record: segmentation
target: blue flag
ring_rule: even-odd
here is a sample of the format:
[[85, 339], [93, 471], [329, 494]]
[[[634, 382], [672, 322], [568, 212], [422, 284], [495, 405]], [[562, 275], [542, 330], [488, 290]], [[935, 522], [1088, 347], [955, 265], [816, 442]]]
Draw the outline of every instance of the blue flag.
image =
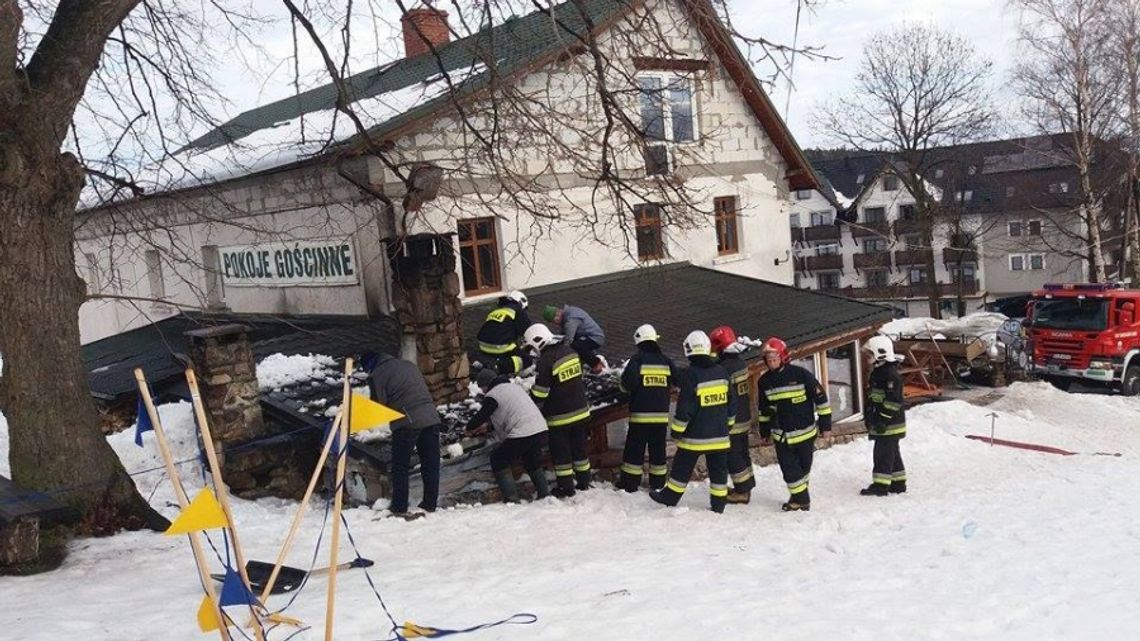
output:
[[137, 409], [137, 422], [134, 440], [137, 446], [143, 447], [143, 432], [153, 431], [154, 428], [142, 396], [140, 395], [138, 400]]
[[219, 605], [223, 607], [238, 605], [245, 606], [258, 604], [257, 599], [247, 587], [238, 574], [231, 568], [227, 567], [221, 593], [219, 596]]
[[[330, 460], [335, 460], [339, 455], [339, 436], [335, 435], [334, 434], [329, 453]], [[327, 441], [329, 437], [334, 424], [334, 419], [329, 419], [323, 429], [323, 438]]]

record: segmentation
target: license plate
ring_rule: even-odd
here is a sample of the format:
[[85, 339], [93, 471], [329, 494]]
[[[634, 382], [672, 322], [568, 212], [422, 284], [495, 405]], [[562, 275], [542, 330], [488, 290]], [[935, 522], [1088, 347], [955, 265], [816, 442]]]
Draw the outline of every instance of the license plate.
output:
[[1071, 355], [1063, 354], [1056, 354], [1052, 356], [1055, 360], [1059, 360], [1066, 361], [1071, 360], [1072, 356]]

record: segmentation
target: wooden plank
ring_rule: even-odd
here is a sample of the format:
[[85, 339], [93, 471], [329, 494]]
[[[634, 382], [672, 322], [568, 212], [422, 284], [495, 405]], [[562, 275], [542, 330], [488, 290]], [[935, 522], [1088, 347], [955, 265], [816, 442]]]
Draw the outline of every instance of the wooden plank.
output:
[[9, 523], [23, 517], [33, 517], [38, 518], [42, 521], [60, 521], [72, 518], [75, 514], [69, 507], [46, 493], [32, 491], [22, 488], [6, 477], [0, 475], [0, 523]]

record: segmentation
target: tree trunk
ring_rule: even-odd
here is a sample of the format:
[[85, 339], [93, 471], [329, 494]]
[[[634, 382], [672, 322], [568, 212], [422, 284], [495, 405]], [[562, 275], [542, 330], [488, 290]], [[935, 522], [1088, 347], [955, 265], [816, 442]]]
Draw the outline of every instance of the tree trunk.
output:
[[1129, 217], [1128, 233], [1131, 273], [1132, 279], [1131, 288], [1140, 288], [1140, 196], [1137, 192], [1137, 185], [1140, 185], [1140, 178], [1135, 177], [1131, 179], [1130, 200], [1128, 209]]
[[82, 533], [103, 534], [122, 528], [163, 527], [165, 520], [147, 505], [100, 430], [96, 408], [88, 390], [87, 374], [81, 362], [78, 312], [85, 295], [85, 283], [75, 274], [73, 216], [85, 175], [73, 156], [50, 150], [37, 154], [32, 144], [20, 145], [11, 138], [0, 146], [0, 272], [0, 352], [4, 360], [0, 386], [0, 407], [9, 422], [12, 480], [27, 488], [52, 492], [84, 514], [79, 529]]
[[918, 207], [922, 230], [922, 244], [926, 252], [926, 257], [924, 265], [927, 274], [929, 314], [931, 318], [941, 319], [941, 289], [936, 277], [936, 261], [933, 248], [933, 235], [934, 223], [933, 216], [925, 202], [925, 198], [921, 198]]

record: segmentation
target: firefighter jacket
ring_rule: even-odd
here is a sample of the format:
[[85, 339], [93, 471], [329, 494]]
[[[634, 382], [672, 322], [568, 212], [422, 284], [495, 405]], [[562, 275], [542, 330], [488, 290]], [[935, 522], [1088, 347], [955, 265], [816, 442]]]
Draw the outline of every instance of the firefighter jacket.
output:
[[537, 359], [535, 380], [531, 390], [531, 395], [540, 408], [548, 426], [552, 428], [571, 424], [590, 417], [590, 412], [580, 359], [577, 353], [564, 343], [560, 343], [544, 348]]
[[629, 394], [629, 424], [667, 424], [669, 420], [669, 412], [671, 400], [671, 390], [676, 380], [676, 371], [672, 360], [663, 354], [656, 343], [651, 341], [639, 344], [637, 353], [630, 358], [623, 371], [620, 380], [620, 387], [622, 391]]
[[826, 393], [812, 373], [799, 366], [788, 364], [775, 371], [770, 370], [760, 377], [758, 388], [759, 414], [757, 419], [762, 437], [788, 445], [794, 445], [811, 440], [818, 435], [816, 420], [818, 415], [820, 429], [831, 430], [831, 410]]
[[870, 374], [865, 416], [865, 420], [870, 438], [901, 438], [905, 436], [906, 430], [905, 411], [903, 406], [904, 394], [903, 380], [897, 363], [886, 363], [875, 368]]
[[727, 451], [730, 447], [729, 433], [735, 421], [737, 400], [736, 392], [724, 367], [708, 356], [690, 357], [691, 366], [678, 375], [680, 390], [674, 415], [671, 424], [671, 431], [679, 449], [700, 452]]
[[531, 324], [529, 316], [519, 303], [510, 299], [502, 298], [496, 308], [489, 312], [479, 330], [477, 337], [479, 348], [482, 353], [497, 356], [512, 354], [517, 350], [519, 341]]
[[751, 399], [751, 388], [748, 365], [738, 353], [725, 353], [720, 356], [720, 364], [725, 368], [738, 399], [735, 423], [731, 431], [732, 434], [746, 434], [751, 431], [753, 424], [753, 417]]

